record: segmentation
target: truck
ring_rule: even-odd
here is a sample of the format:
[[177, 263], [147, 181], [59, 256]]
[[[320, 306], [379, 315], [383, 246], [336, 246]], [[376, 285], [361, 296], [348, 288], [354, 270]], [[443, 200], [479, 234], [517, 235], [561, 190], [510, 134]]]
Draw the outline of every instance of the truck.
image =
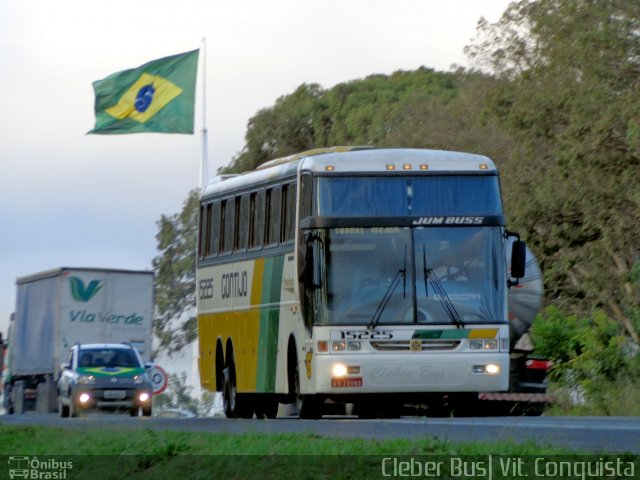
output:
[[87, 343], [127, 343], [136, 348], [145, 363], [151, 360], [152, 321], [154, 308], [154, 276], [152, 271], [93, 268], [61, 267], [17, 278], [16, 283], [17, 288], [16, 309], [11, 318], [8, 335], [6, 360], [3, 370], [3, 407], [8, 414], [19, 414], [27, 410], [36, 410], [40, 412], [56, 411], [58, 404], [57, 384], [62, 366], [72, 345]]
[[546, 405], [554, 400], [554, 396], [547, 393], [548, 380], [547, 375], [552, 366], [552, 362], [536, 355], [534, 345], [529, 336], [529, 331], [542, 305], [543, 299], [543, 276], [536, 257], [529, 248], [525, 246], [525, 276], [519, 279], [509, 278], [508, 303], [510, 338], [510, 379], [508, 392], [479, 392], [479, 407], [476, 413], [488, 415], [540, 415]]

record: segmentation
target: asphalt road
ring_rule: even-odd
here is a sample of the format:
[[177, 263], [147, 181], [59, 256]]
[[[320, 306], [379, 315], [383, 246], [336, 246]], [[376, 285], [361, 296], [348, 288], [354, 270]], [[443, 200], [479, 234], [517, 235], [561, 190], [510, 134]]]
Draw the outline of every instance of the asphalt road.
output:
[[346, 438], [390, 439], [405, 438], [409, 439], [428, 438], [446, 439], [453, 442], [493, 441], [534, 442], [539, 445], [551, 445], [579, 451], [598, 453], [629, 453], [640, 454], [640, 418], [622, 417], [508, 417], [474, 418], [436, 418], [406, 417], [390, 420], [364, 420], [346, 417], [331, 417], [320, 420], [302, 420], [295, 418], [280, 418], [273, 420], [230, 420], [222, 417], [206, 418], [131, 418], [126, 415], [112, 414], [91, 414], [80, 418], [63, 419], [55, 415], [28, 413], [24, 415], [0, 415], [0, 423], [6, 425], [42, 425], [73, 428], [97, 428], [104, 427], [129, 428], [136, 427], [145, 428], [232, 434], [251, 433], [275, 434], [280, 433], [312, 433], [324, 436]]

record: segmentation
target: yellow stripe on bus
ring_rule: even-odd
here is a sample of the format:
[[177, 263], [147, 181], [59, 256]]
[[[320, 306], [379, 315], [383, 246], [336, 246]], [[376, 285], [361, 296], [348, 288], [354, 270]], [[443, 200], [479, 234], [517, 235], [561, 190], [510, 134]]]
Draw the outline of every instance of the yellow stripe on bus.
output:
[[491, 339], [496, 337], [499, 329], [474, 329], [469, 332], [468, 338], [474, 338]]

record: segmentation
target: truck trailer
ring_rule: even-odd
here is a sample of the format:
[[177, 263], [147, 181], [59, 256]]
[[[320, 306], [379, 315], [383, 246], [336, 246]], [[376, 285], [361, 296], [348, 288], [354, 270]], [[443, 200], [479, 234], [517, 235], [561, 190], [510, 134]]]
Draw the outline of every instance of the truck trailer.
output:
[[43, 412], [53, 412], [58, 406], [56, 385], [60, 374], [60, 366], [64, 363], [70, 348], [77, 343], [127, 343], [136, 348], [145, 362], [150, 362], [151, 353], [152, 323], [154, 304], [154, 277], [152, 271], [62, 267], [18, 278], [16, 308], [9, 326], [7, 359], [3, 374], [4, 392], [3, 405], [7, 413], [22, 413], [26, 410], [33, 409]]

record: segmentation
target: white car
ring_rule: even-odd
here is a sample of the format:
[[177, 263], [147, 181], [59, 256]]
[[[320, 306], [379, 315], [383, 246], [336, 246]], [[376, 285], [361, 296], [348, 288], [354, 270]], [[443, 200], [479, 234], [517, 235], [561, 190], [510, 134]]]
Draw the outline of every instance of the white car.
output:
[[70, 349], [67, 362], [61, 365], [61, 374], [58, 383], [58, 407], [61, 417], [75, 417], [80, 410], [106, 409], [127, 411], [132, 416], [137, 416], [142, 409], [142, 416], [152, 416], [152, 387], [145, 369], [145, 365], [136, 349], [126, 344], [77, 344]]

